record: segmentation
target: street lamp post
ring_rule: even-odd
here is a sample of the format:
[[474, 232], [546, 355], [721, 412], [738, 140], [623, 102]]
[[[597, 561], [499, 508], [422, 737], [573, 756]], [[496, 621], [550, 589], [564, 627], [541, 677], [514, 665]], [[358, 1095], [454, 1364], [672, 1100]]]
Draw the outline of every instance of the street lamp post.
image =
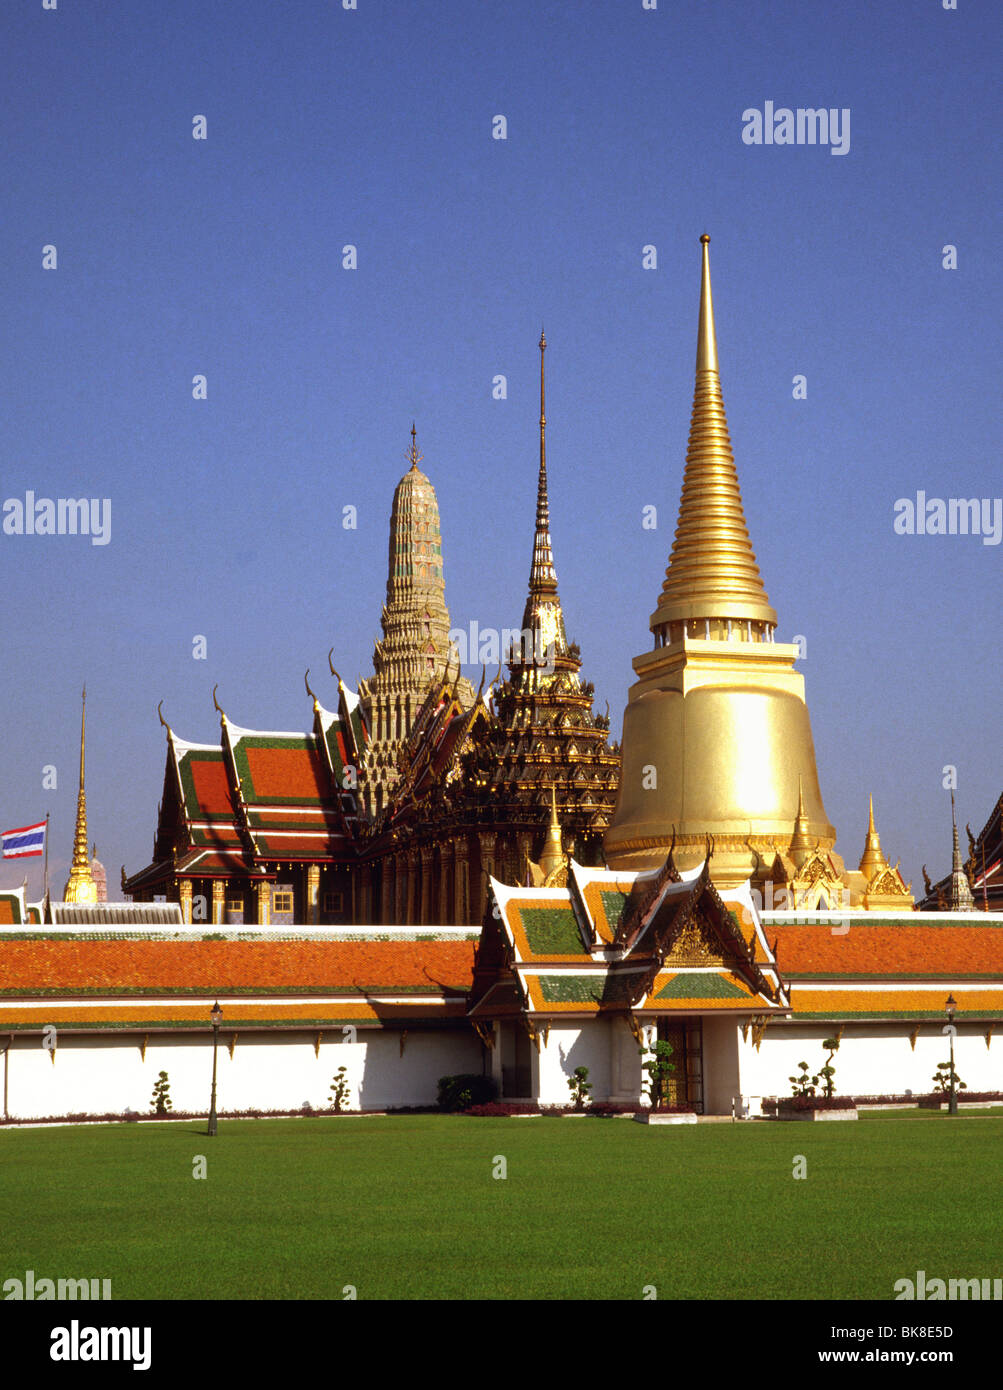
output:
[[954, 1116], [958, 1114], [955, 1070], [954, 1041], [955, 1032], [954, 1017], [957, 1004], [952, 994], [948, 996], [945, 1007], [948, 1023], [947, 1031], [950, 1039], [950, 1079], [949, 1114]]
[[217, 1130], [216, 1093], [217, 1071], [217, 1053], [219, 1028], [223, 1018], [223, 1014], [217, 1001], [214, 1005], [210, 1015], [213, 1028], [213, 1061], [211, 1101], [208, 1125], [208, 1136], [216, 1136]]

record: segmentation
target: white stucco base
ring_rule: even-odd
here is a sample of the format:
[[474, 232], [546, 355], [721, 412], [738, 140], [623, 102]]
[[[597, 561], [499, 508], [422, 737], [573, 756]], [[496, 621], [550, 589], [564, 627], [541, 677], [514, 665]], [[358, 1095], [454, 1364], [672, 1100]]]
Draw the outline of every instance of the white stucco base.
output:
[[[217, 1060], [217, 1104], [218, 1110], [326, 1108], [334, 1073], [344, 1064], [351, 1089], [349, 1108], [374, 1110], [394, 1106], [435, 1104], [438, 1079], [445, 1074], [482, 1071], [482, 1046], [477, 1036], [465, 1030], [408, 1031], [402, 1055], [400, 1030], [359, 1030], [356, 1043], [322, 1041], [317, 1055], [312, 1035], [292, 1032], [240, 1033], [231, 1058], [228, 1032], [222, 1032]], [[7, 1114], [19, 1118], [80, 1113], [149, 1113], [153, 1087], [160, 1070], [167, 1071], [174, 1110], [207, 1112], [211, 1092], [212, 1048], [211, 1035], [150, 1035], [143, 1059], [140, 1036], [71, 1034], [63, 1030], [52, 1062], [38, 1035], [16, 1037], [7, 1057]]]
[[[949, 1060], [950, 1044], [939, 1023], [922, 1022], [913, 1047], [910, 1037], [916, 1026], [905, 1022], [846, 1023], [834, 1061], [837, 1095], [928, 1095], [934, 1088], [933, 1078], [939, 1063]], [[741, 1094], [756, 1099], [750, 1113], [759, 1114], [758, 1099], [767, 1096], [785, 1097], [793, 1092], [789, 1077], [798, 1074], [798, 1064], [805, 1060], [815, 1075], [826, 1060], [822, 1040], [831, 1036], [839, 1025], [824, 1022], [786, 1023], [770, 1022], [757, 1051], [750, 1032], [745, 1040], [738, 1036]], [[959, 1023], [954, 1041], [955, 1069], [970, 1091], [1003, 1091], [1003, 1035], [997, 1033], [986, 1047], [987, 1024]]]
[[[229, 1031], [222, 1032], [218, 1054], [218, 1110], [326, 1108], [334, 1075], [341, 1065], [347, 1067], [351, 1108], [369, 1110], [435, 1103], [438, 1079], [445, 1074], [491, 1072], [501, 1084], [503, 1064], [510, 1069], [521, 1059], [519, 1077], [527, 1083], [524, 1096], [505, 1091], [504, 1099], [535, 1099], [545, 1106], [570, 1104], [569, 1079], [578, 1065], [588, 1067], [592, 1101], [642, 1104], [642, 1059], [634, 1036], [623, 1018], [554, 1021], [538, 1050], [522, 1035], [516, 1056], [517, 1022], [496, 1025], [496, 1044], [486, 1058], [477, 1035], [465, 1029], [409, 1029], [402, 1050], [400, 1030], [359, 1030], [357, 1043], [322, 1041], [317, 1055], [313, 1035], [288, 1031], [239, 1034], [231, 1057]], [[3, 1061], [8, 1116], [18, 1118], [84, 1113], [150, 1113], [151, 1092], [160, 1070], [167, 1071], [174, 1109], [200, 1112], [208, 1109], [212, 1069], [212, 1046], [209, 1034], [149, 1034], [144, 1057], [137, 1034], [73, 1034], [63, 1030], [53, 1061], [38, 1034], [16, 1036]], [[837, 1029], [831, 1022], [770, 1022], [758, 1048], [731, 1018], [705, 1017], [702, 1024], [703, 1112], [714, 1114], [761, 1113], [761, 1098], [791, 1095], [790, 1080], [803, 1059], [815, 1074], [826, 1061], [822, 1041]], [[846, 1024], [834, 1062], [837, 1095], [930, 1094], [937, 1065], [948, 1058], [949, 1044], [938, 1023], [923, 1023], [911, 1045], [912, 1023], [876, 1022]], [[988, 1024], [957, 1024], [954, 1065], [969, 1092], [1003, 1091], [1003, 1033], [986, 1040]]]

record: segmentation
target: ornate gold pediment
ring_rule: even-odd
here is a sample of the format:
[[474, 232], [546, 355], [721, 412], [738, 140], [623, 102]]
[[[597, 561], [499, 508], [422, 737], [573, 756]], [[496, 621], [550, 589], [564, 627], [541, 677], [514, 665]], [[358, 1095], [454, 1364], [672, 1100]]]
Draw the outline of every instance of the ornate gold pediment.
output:
[[698, 908], [684, 919], [680, 929], [675, 933], [670, 947], [663, 960], [662, 968], [671, 969], [676, 967], [713, 966], [722, 967], [728, 964], [719, 935], [712, 925], [705, 911]]
[[868, 897], [875, 895], [893, 895], [909, 897], [908, 891], [899, 873], [892, 869], [887, 869], [874, 881], [868, 886], [867, 893]]

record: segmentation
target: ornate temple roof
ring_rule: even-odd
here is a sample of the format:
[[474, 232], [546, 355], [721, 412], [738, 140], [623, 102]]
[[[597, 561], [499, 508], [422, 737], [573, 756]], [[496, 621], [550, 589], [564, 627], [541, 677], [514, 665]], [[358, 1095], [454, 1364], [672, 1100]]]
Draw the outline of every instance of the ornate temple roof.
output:
[[967, 859], [962, 863], [952, 794], [952, 868], [950, 873], [933, 885], [923, 866], [926, 894], [920, 905], [921, 909], [929, 911], [1003, 911], [1003, 795], [999, 798], [978, 836], [973, 836], [970, 826], [966, 827], [969, 850]]
[[197, 744], [179, 738], [167, 724], [167, 763], [153, 859], [149, 867], [122, 883], [125, 893], [134, 893], [170, 877], [222, 876], [260, 874], [269, 861], [347, 860], [355, 856], [355, 826], [358, 820], [357, 793], [345, 770], [360, 766], [367, 733], [356, 698], [339, 682], [339, 711], [326, 710], [313, 696], [314, 728], [306, 733], [251, 730], [232, 724], [220, 708], [220, 744]]
[[[774, 958], [747, 890], [719, 896], [704, 868], [681, 878], [672, 868], [640, 874], [585, 869], [572, 861], [566, 888], [509, 888], [491, 879], [491, 892], [498, 911], [499, 927], [485, 929], [485, 951], [494, 969], [476, 969], [471, 1017], [508, 1016], [515, 998], [526, 1015], [591, 1014], [610, 1011], [633, 1015], [675, 1013], [787, 1014], [788, 1003]], [[492, 947], [491, 930], [500, 940]], [[505, 982], [510, 975], [516, 992]]]

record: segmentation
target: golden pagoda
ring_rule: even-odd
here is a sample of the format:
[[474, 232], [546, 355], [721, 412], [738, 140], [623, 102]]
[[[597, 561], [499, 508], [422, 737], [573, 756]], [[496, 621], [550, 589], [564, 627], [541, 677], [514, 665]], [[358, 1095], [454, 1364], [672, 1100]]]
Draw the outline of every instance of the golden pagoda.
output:
[[82, 694], [82, 711], [79, 784], [77, 812], [72, 863], [70, 873], [63, 894], [63, 902], [94, 905], [98, 902], [98, 888], [93, 875], [88, 849], [85, 784], [85, 717], [86, 687]]
[[831, 852], [836, 836], [822, 802], [802, 675], [793, 669], [799, 647], [775, 642], [776, 614], [770, 605], [749, 539], [721, 392], [709, 265], [709, 236], [702, 242], [702, 273], [694, 402], [677, 528], [658, 607], [649, 620], [655, 648], [633, 659], [636, 676], [624, 717], [623, 768], [618, 805], [604, 844], [609, 865], [618, 869], [650, 869], [663, 863], [675, 836], [675, 860], [681, 870], [704, 862], [707, 834], [713, 837], [712, 876], [724, 886], [767, 875], [778, 844], [788, 845], [795, 830], [799, 847]]

